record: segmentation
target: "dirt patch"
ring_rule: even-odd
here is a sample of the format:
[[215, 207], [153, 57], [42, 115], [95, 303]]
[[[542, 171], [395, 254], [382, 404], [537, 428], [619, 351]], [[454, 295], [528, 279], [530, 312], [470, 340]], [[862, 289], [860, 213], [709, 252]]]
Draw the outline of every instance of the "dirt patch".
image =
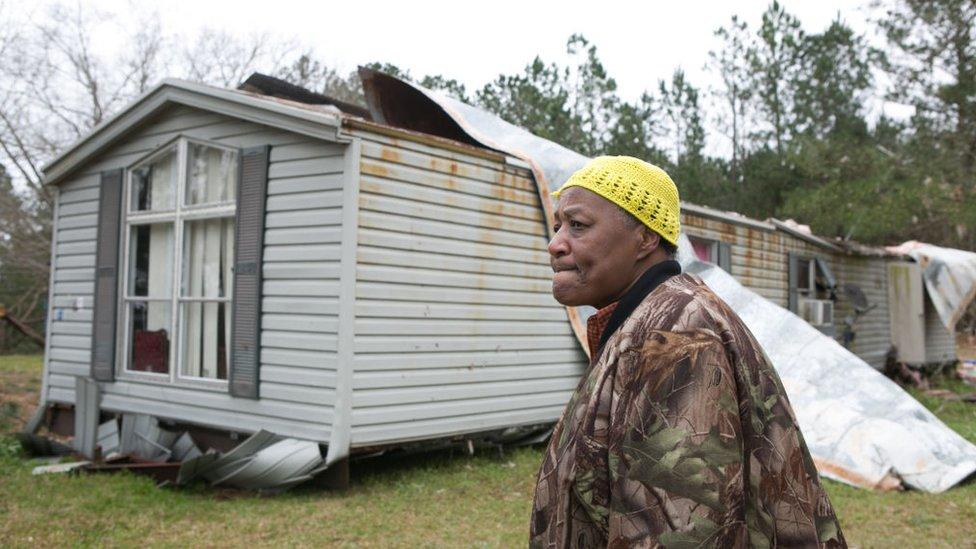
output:
[[976, 334], [970, 334], [968, 335], [959, 335], [957, 338], [957, 355], [960, 360], [976, 360]]

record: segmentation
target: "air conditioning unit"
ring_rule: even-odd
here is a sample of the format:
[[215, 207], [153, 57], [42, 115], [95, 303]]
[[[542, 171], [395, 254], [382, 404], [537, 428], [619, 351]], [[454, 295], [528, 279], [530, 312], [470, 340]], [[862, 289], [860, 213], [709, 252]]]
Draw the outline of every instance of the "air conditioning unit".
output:
[[829, 300], [802, 299], [799, 304], [800, 316], [810, 324], [816, 326], [828, 325], [833, 323], [833, 301]]

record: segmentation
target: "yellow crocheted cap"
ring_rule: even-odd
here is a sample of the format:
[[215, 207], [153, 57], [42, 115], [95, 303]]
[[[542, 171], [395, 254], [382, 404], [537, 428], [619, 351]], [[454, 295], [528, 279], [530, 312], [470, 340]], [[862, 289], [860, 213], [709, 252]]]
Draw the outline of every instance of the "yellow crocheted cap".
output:
[[587, 189], [616, 204], [631, 214], [670, 243], [677, 245], [680, 228], [680, 216], [679, 195], [675, 184], [665, 171], [658, 167], [633, 157], [623, 156], [602, 156], [593, 159], [575, 173], [552, 195], [557, 198], [567, 188], [577, 186]]

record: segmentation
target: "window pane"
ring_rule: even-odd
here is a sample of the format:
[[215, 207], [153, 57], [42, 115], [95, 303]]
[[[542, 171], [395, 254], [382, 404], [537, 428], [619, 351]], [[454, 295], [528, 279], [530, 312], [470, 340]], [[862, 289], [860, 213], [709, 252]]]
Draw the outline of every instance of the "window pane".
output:
[[716, 261], [715, 242], [696, 238], [689, 237], [694, 251], [697, 258], [703, 261], [715, 263]]
[[800, 259], [798, 262], [798, 267], [797, 288], [802, 291], [808, 291], [811, 289], [810, 284], [810, 274], [811, 264], [810, 260]]
[[130, 230], [129, 283], [129, 296], [161, 298], [170, 298], [172, 289], [173, 229], [172, 222], [132, 226]]
[[132, 171], [131, 180], [131, 196], [130, 211], [142, 211], [157, 210], [162, 211], [175, 209], [175, 191], [177, 184], [177, 154], [175, 146], [151, 163], [138, 168]]
[[183, 352], [181, 376], [196, 377], [227, 380], [227, 343], [230, 338], [230, 324], [227, 318], [229, 304], [218, 302], [191, 302], [182, 304], [182, 337]]
[[185, 193], [185, 204], [192, 205], [233, 202], [235, 198], [238, 162], [238, 156], [236, 152], [190, 143], [188, 147], [187, 186]]
[[210, 298], [231, 296], [232, 270], [234, 259], [234, 219], [229, 217], [187, 221], [184, 225], [184, 243], [182, 272], [181, 295], [188, 297], [206, 297]]
[[132, 371], [163, 373], [169, 373], [170, 338], [169, 333], [171, 325], [171, 304], [167, 302], [154, 302], [134, 302], [128, 303], [128, 333], [130, 350], [127, 368]]

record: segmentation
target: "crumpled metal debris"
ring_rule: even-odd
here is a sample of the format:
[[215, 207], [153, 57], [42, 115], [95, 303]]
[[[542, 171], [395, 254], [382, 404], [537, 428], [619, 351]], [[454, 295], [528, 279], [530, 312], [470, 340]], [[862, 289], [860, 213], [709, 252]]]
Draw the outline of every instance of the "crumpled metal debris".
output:
[[93, 463], [90, 461], [76, 461], [72, 462], [58, 463], [53, 464], [37, 466], [32, 469], [32, 475], [55, 474], [60, 474], [67, 473], [89, 467]]
[[942, 322], [950, 332], [955, 330], [956, 324], [976, 297], [976, 253], [962, 250], [941, 247], [915, 241], [909, 241], [898, 246], [886, 248], [892, 252], [907, 255], [916, 261], [923, 268], [923, 279], [929, 296]]
[[[903, 484], [921, 490], [939, 492], [951, 487], [976, 470], [976, 447], [951, 430], [908, 394], [849, 351], [789, 311], [744, 288], [730, 274], [689, 254], [690, 242], [682, 236], [684, 269], [700, 274], [708, 285], [737, 311], [766, 350], [783, 381], [798, 418], [799, 424], [822, 475], [858, 486], [888, 488]], [[436, 91], [399, 80], [399, 86], [416, 89], [430, 100], [429, 106], [412, 101], [413, 116], [433, 125], [429, 119], [448, 117], [471, 137], [485, 146], [523, 159], [531, 165], [548, 222], [552, 207], [549, 196], [570, 174], [585, 163], [587, 158], [508, 123], [495, 116]], [[371, 112], [398, 107], [397, 87], [386, 81], [382, 93], [367, 94]], [[568, 308], [569, 319], [582, 343], [586, 339], [581, 326], [593, 309]], [[371, 85], [371, 79], [397, 79], [377, 72], [360, 69], [365, 86]]]
[[201, 478], [215, 485], [274, 492], [282, 491], [312, 479], [326, 468], [319, 444], [315, 442], [281, 437], [264, 430], [255, 433], [224, 454], [213, 450], [202, 452], [188, 432], [176, 432], [163, 428], [155, 417], [142, 414], [122, 414], [120, 431], [119, 420], [113, 419], [98, 426], [98, 441], [106, 460], [99, 462], [86, 461], [50, 465], [35, 468], [34, 474], [61, 473], [79, 470], [94, 472], [107, 472], [127, 470], [140, 474], [146, 474], [164, 482], [182, 485]]
[[183, 461], [176, 483], [183, 484], [201, 477], [213, 484], [265, 491], [282, 491], [309, 480], [324, 469], [318, 469], [324, 462], [319, 445], [314, 442], [280, 437], [262, 429], [225, 454], [209, 451]]

